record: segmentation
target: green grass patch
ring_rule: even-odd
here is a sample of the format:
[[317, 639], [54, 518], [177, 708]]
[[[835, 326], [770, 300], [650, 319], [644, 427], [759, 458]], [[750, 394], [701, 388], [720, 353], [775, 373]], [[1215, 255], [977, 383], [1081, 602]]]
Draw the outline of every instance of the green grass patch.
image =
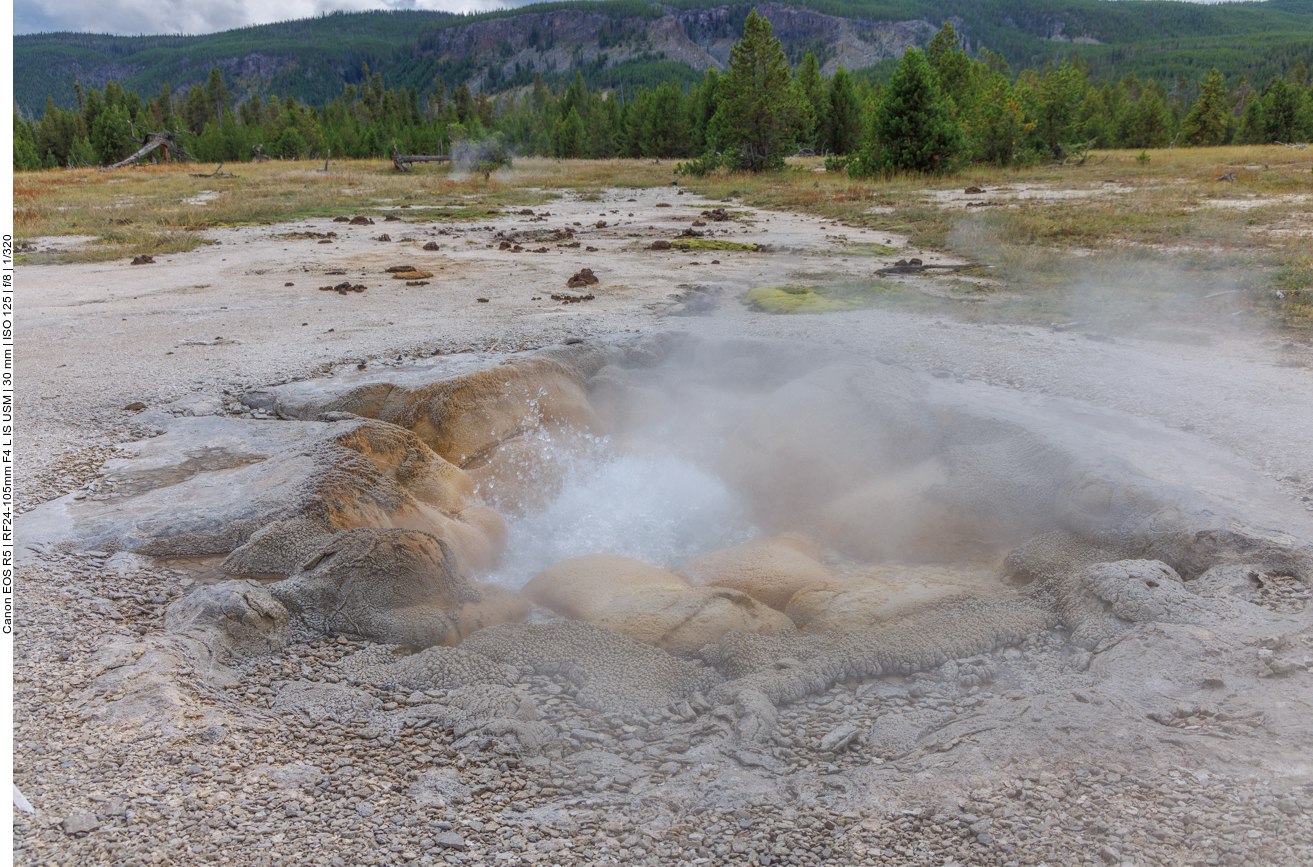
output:
[[1266, 303], [1273, 307], [1277, 321], [1283, 326], [1304, 331], [1313, 330], [1313, 257], [1305, 254], [1286, 263], [1275, 275], [1271, 295], [1265, 295]]
[[842, 250], [834, 251], [829, 251], [830, 255], [865, 257], [886, 257], [904, 252], [902, 249], [874, 242], [854, 242], [846, 245]]
[[895, 210], [891, 213], [866, 214], [852, 218], [851, 222], [856, 225], [907, 235], [912, 246], [919, 248], [944, 249], [948, 248], [948, 237], [953, 228], [954, 217], [937, 206], [917, 202], [894, 206]]
[[192, 231], [151, 232], [129, 229], [108, 231], [104, 236], [84, 246], [61, 251], [20, 254], [17, 259], [17, 264], [67, 264], [100, 262], [146, 255], [155, 256], [189, 252], [214, 242]]

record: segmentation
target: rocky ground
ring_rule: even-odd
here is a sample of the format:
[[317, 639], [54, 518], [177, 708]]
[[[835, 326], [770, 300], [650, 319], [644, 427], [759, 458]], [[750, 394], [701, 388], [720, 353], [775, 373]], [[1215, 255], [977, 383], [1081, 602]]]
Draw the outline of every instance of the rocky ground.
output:
[[[199, 668], [171, 672], [171, 699], [185, 708], [183, 727], [115, 714], [117, 695], [88, 686], [106, 664], [96, 653], [109, 638], [159, 634], [165, 605], [194, 588], [200, 573], [180, 566], [92, 553], [29, 555], [20, 571], [15, 694], [15, 781], [38, 811], [14, 814], [18, 864], [296, 864], [513, 863], [1192, 864], [1306, 864], [1313, 859], [1313, 728], [1288, 722], [1313, 706], [1306, 585], [1267, 586], [1264, 606], [1288, 618], [1271, 643], [1216, 640], [1217, 702], [1182, 702], [1149, 721], [1119, 693], [1116, 682], [1074, 655], [1059, 633], [930, 673], [846, 683], [782, 709], [770, 740], [738, 748], [725, 735], [732, 723], [696, 701], [621, 715], [582, 708], [569, 680], [534, 675], [514, 685], [554, 732], [536, 752], [396, 714], [435, 696], [371, 682], [361, 707], [315, 718], [287, 711], [277, 698], [288, 683], [350, 683], [342, 662], [364, 646], [351, 636], [322, 637], [215, 678]], [[714, 204], [655, 190], [549, 206], [550, 216], [502, 215], [483, 225], [363, 226], [359, 238], [330, 222], [216, 231], [223, 244], [146, 267], [123, 263], [27, 268], [20, 283], [21, 508], [89, 485], [118, 444], [155, 432], [129, 404], [185, 414], [250, 412], [234, 400], [242, 390], [349, 366], [378, 367], [425, 354], [519, 349], [620, 331], [670, 328], [827, 342], [950, 377], [1008, 386], [1025, 395], [1067, 395], [1192, 430], [1264, 474], [1293, 505], [1313, 510], [1312, 398], [1307, 344], [1236, 327], [1211, 333], [1206, 343], [1090, 339], [1076, 334], [874, 311], [814, 317], [773, 317], [745, 312], [732, 302], [685, 318], [690, 285], [713, 286], [712, 297], [779, 279], [783, 267], [820, 268], [843, 249], [835, 226], [788, 214], [753, 214], [726, 236], [805, 252], [723, 256], [724, 266], [691, 265], [711, 255], [657, 254], [644, 248]], [[497, 233], [574, 225], [594, 258], [568, 247], [536, 256], [497, 249]], [[541, 303], [584, 265], [603, 278], [591, 303]], [[382, 269], [404, 258], [436, 272], [430, 286], [406, 288]], [[302, 257], [287, 232], [332, 230], [344, 238]], [[331, 270], [374, 281], [365, 293], [318, 292]], [[1276, 648], [1292, 664], [1279, 673], [1265, 662]], [[374, 240], [385, 227], [398, 242]], [[429, 239], [451, 247], [423, 252]], [[241, 265], [226, 262], [239, 243]]]

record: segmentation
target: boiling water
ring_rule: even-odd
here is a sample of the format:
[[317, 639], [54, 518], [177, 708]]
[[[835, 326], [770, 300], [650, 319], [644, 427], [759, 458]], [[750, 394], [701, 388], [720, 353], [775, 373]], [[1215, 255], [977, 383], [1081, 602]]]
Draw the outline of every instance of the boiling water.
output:
[[499, 570], [487, 580], [517, 590], [540, 571], [561, 560], [589, 554], [614, 554], [673, 569], [698, 556], [759, 537], [738, 501], [718, 477], [686, 458], [668, 454], [617, 454], [604, 447], [589, 450], [588, 457], [574, 461], [558, 494], [542, 510], [509, 520], [507, 553]]

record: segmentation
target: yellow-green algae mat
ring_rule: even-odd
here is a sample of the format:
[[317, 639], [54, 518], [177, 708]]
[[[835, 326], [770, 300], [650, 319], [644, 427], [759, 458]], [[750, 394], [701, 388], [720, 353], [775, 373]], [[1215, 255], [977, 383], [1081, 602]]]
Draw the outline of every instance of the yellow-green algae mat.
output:
[[691, 238], [677, 237], [671, 241], [672, 246], [685, 250], [700, 251], [758, 252], [762, 245], [717, 239], [703, 238]]
[[905, 285], [889, 281], [876, 281], [868, 283], [816, 286], [791, 285], [758, 287], [745, 293], [741, 302], [762, 311], [773, 313], [815, 313], [859, 309], [899, 301], [912, 294]]

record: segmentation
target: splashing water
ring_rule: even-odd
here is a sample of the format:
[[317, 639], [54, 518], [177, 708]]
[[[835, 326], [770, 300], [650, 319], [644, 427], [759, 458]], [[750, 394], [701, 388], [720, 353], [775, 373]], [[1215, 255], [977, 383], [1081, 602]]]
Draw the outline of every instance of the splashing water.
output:
[[588, 554], [616, 554], [675, 569], [691, 558], [753, 539], [760, 534], [749, 521], [739, 503], [719, 478], [689, 461], [672, 455], [608, 454], [594, 448], [587, 459], [574, 463], [559, 492], [543, 509], [509, 521], [508, 551], [499, 570], [487, 580], [517, 590], [539, 572], [558, 561]]

